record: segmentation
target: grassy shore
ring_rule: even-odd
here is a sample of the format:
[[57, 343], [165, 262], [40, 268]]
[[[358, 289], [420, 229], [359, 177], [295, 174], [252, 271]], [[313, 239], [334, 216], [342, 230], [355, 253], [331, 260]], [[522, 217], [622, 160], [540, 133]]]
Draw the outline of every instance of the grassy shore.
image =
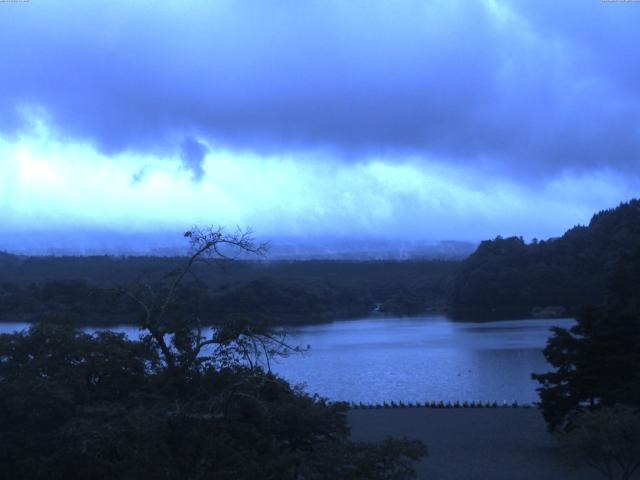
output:
[[389, 435], [420, 439], [427, 445], [430, 454], [417, 466], [418, 478], [432, 480], [478, 480], [482, 479], [499, 480], [594, 480], [605, 478], [590, 468], [571, 465], [563, 458], [555, 440], [546, 430], [542, 416], [536, 408], [457, 409], [407, 408], [401, 409], [356, 409], [349, 412], [349, 422], [352, 428], [352, 437], [356, 440], [375, 441]]

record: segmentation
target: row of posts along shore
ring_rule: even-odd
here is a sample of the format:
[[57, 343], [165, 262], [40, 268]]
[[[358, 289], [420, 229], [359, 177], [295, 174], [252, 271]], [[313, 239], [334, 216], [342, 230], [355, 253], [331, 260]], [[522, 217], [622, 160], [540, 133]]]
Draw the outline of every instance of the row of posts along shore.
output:
[[496, 401], [491, 402], [473, 401], [466, 401], [462, 402], [458, 401], [448, 401], [402, 402], [387, 401], [380, 403], [374, 403], [352, 402], [349, 403], [351, 409], [370, 409], [393, 408], [432, 408], [436, 409], [457, 408], [531, 408], [533, 405], [525, 403], [521, 404], [516, 401], [509, 403], [505, 401], [500, 404]]

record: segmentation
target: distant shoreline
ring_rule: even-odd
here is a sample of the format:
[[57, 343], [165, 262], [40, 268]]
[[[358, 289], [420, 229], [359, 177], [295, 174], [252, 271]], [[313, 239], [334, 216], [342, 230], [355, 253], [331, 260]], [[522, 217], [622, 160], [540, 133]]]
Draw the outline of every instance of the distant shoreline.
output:
[[[521, 314], [516, 314], [514, 309], [511, 315], [488, 312], [484, 310], [469, 310], [463, 313], [459, 312], [453, 312], [447, 309], [434, 309], [420, 313], [405, 315], [388, 312], [372, 311], [369, 315], [348, 317], [331, 317], [319, 315], [300, 315], [305, 321], [287, 320], [268, 322], [269, 325], [276, 327], [298, 327], [308, 325], [316, 325], [347, 321], [361, 320], [371, 318], [415, 318], [442, 315], [455, 322], [465, 322], [480, 323], [501, 321], [574, 318], [576, 312], [569, 310], [562, 310], [563, 315], [534, 316], [525, 314], [523, 310], [517, 310]], [[139, 327], [139, 323], [133, 320], [136, 314], [125, 315], [91, 314], [85, 317], [91, 317], [91, 321], [82, 321], [80, 314], [65, 312], [55, 312], [63, 316], [69, 314], [69, 321], [80, 327], [103, 327], [107, 328], [122, 326]], [[39, 313], [35, 314], [21, 313], [12, 314], [4, 312], [0, 317], [0, 324], [13, 323], [24, 323], [33, 324], [47, 320], [48, 314]], [[216, 322], [205, 323], [206, 326], [215, 326]]]

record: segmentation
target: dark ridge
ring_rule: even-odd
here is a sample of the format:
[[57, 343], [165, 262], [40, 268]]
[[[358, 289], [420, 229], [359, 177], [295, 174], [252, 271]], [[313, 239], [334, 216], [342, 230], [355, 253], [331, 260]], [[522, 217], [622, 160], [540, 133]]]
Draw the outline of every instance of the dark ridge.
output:
[[461, 263], [453, 278], [451, 301], [452, 313], [460, 315], [480, 312], [508, 316], [560, 316], [571, 315], [588, 305], [598, 305], [604, 301], [607, 281], [619, 259], [632, 253], [640, 244], [640, 200], [634, 199], [617, 207], [596, 213], [587, 226], [575, 226], [560, 237], [546, 240], [534, 240], [527, 244], [522, 237], [503, 238], [499, 236], [492, 240], [483, 241], [472, 255]]

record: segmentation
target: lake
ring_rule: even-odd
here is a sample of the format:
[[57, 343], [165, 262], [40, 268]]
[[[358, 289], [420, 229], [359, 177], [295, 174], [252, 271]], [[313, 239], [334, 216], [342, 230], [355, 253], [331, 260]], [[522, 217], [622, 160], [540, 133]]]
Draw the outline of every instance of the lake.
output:
[[[551, 326], [571, 327], [576, 322], [572, 319], [534, 319], [490, 322], [467, 322], [453, 321], [442, 315], [396, 318], [377, 317], [290, 328], [289, 343], [311, 347], [308, 352], [277, 360], [272, 366], [274, 370], [293, 383], [305, 383], [308, 391], [336, 400], [370, 403], [388, 401], [421, 402], [434, 400], [453, 401], [486, 401], [530, 403], [537, 401], [536, 383], [530, 379], [530, 373], [548, 371], [549, 367], [542, 354]], [[0, 332], [7, 332], [28, 327], [26, 323], [2, 323]], [[137, 337], [137, 327], [121, 326], [112, 329], [125, 332], [133, 338]]]

